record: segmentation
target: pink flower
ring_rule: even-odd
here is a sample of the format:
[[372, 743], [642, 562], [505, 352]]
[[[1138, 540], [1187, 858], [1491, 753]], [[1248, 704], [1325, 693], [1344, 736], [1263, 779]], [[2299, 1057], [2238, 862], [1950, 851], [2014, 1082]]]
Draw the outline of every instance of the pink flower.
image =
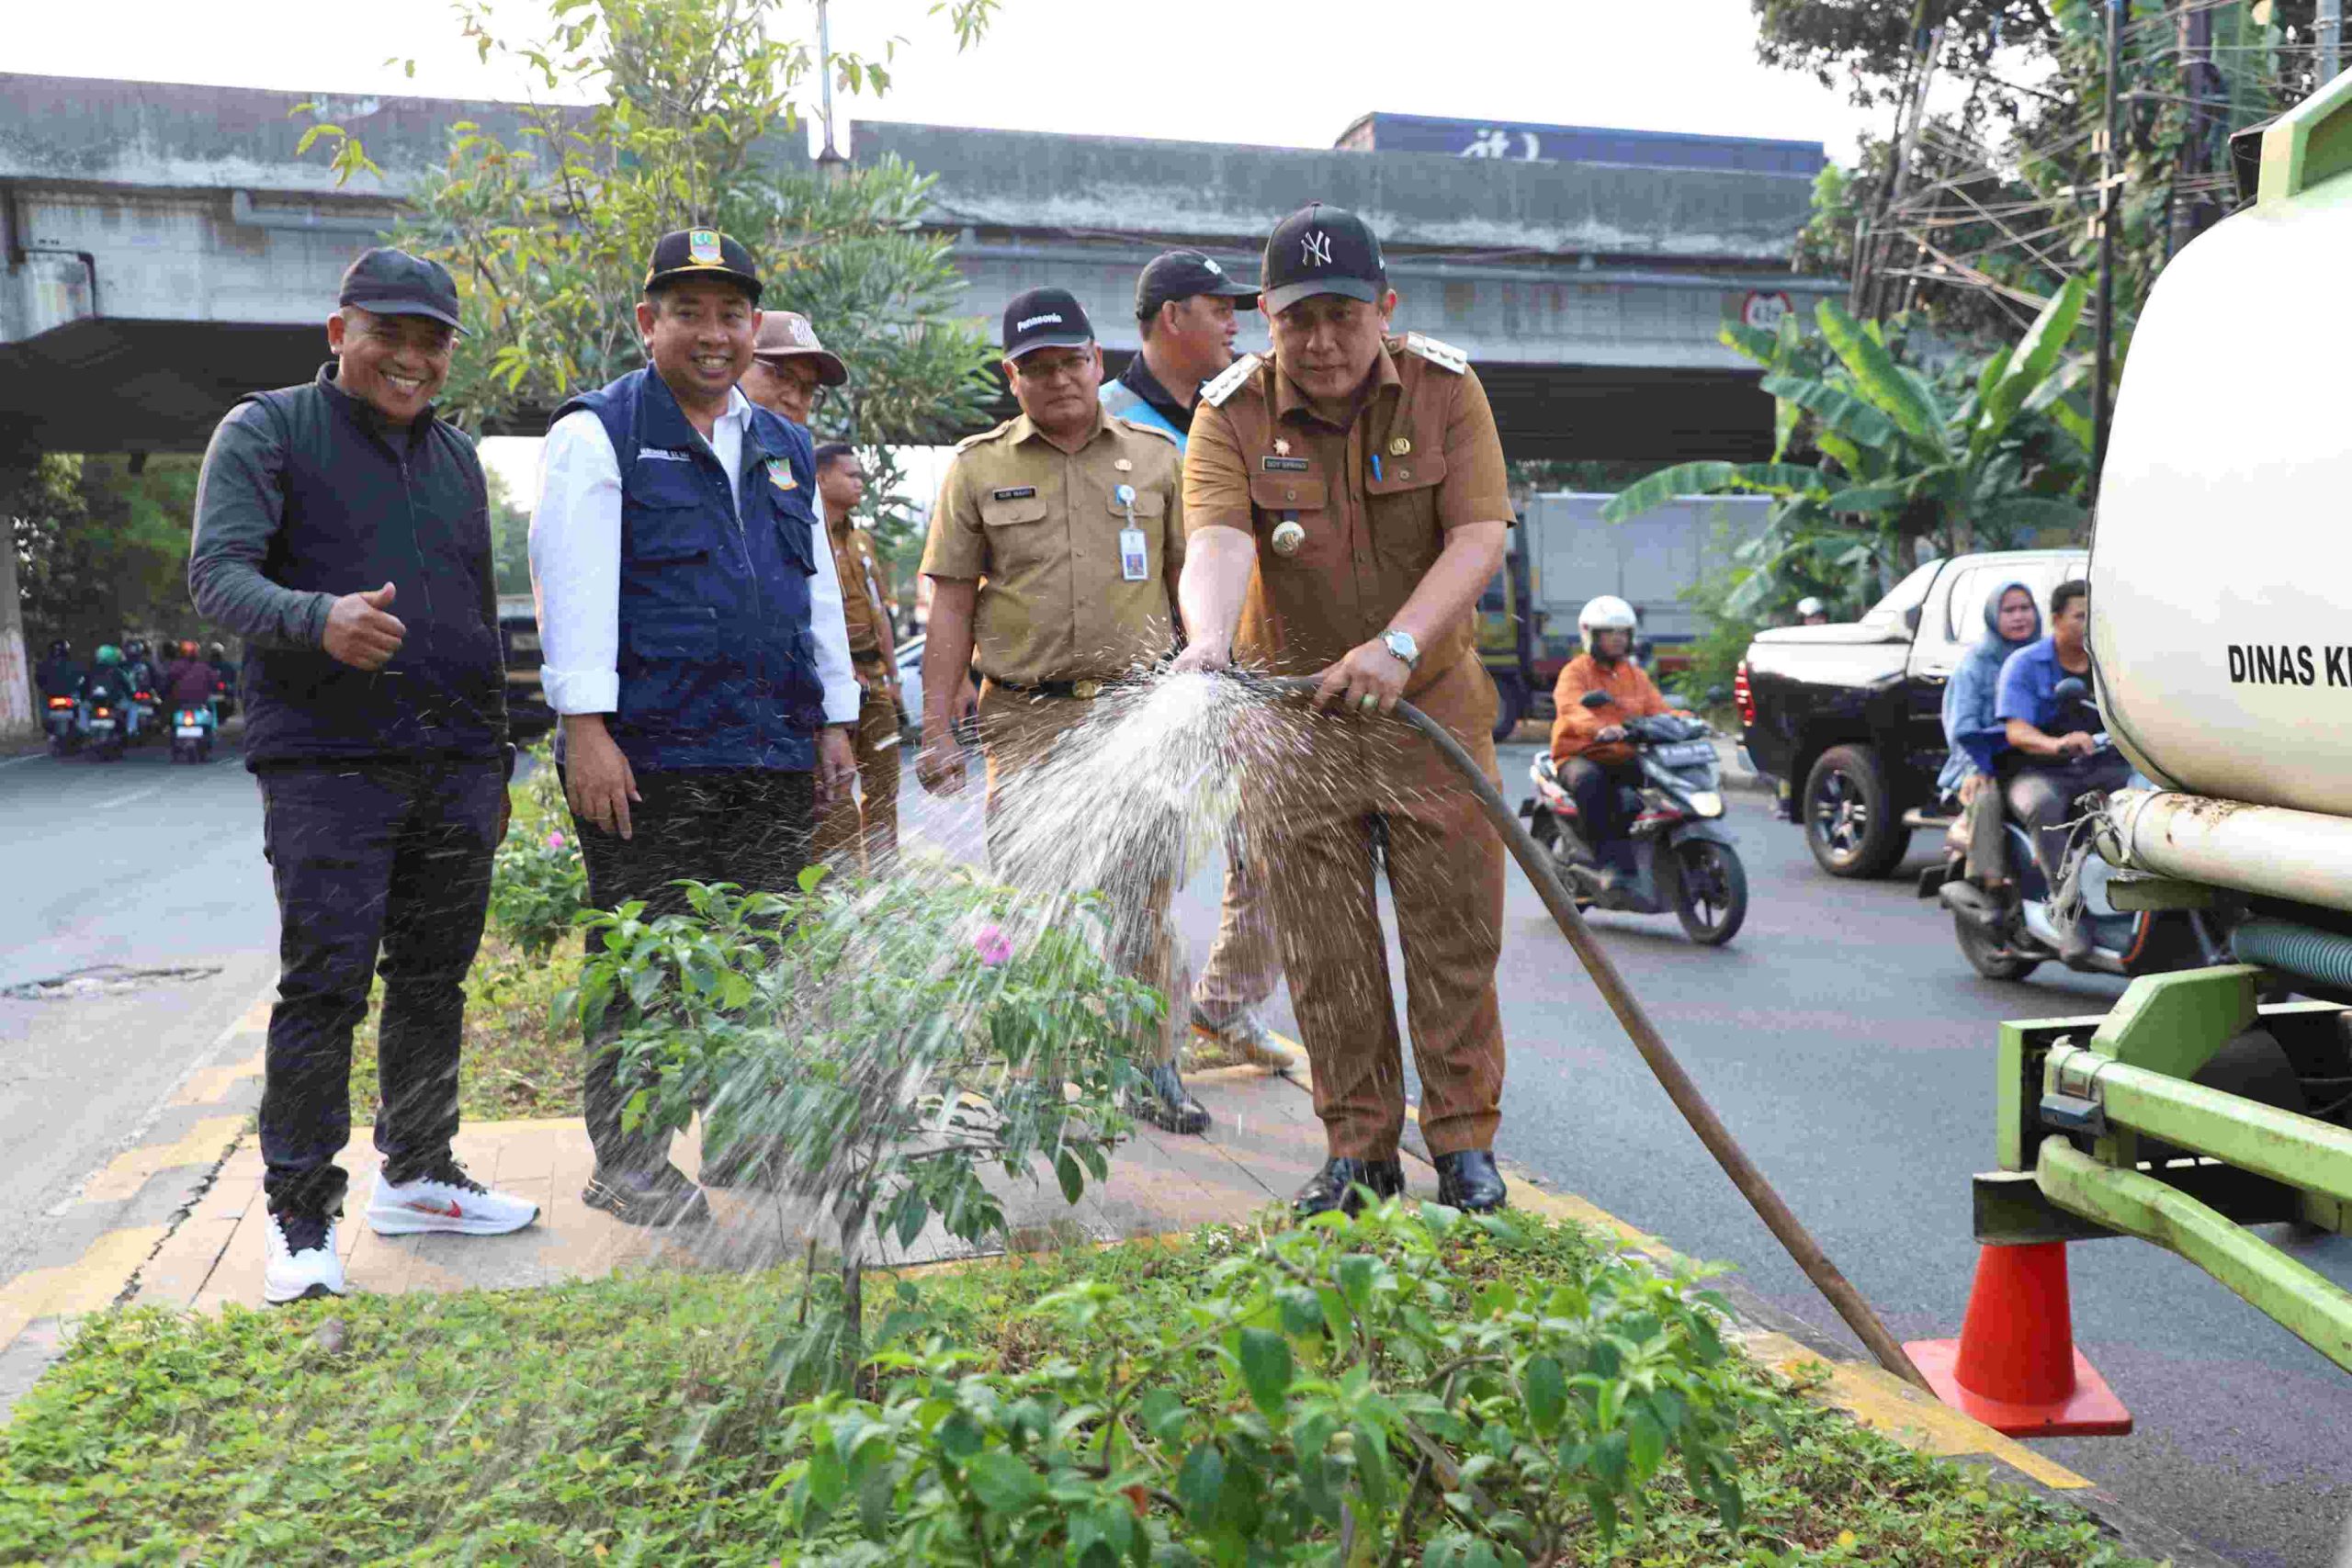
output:
[[565, 836], [560, 831], [550, 831], [546, 839], [547, 847], [552, 851], [560, 851], [565, 847], [566, 841]]
[[997, 924], [991, 923], [981, 928], [973, 940], [974, 948], [983, 965], [993, 967], [1006, 963], [1012, 955], [1012, 942], [1004, 931]]

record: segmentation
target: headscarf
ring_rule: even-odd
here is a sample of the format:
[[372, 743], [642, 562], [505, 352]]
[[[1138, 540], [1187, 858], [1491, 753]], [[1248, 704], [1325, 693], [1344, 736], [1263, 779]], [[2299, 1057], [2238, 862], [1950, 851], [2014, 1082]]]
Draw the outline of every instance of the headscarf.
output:
[[[2014, 580], [2000, 585], [1988, 596], [1983, 614], [1987, 634], [1972, 646], [1948, 682], [1942, 706], [1943, 726], [1951, 751], [1937, 783], [1941, 792], [1955, 792], [1971, 773], [1993, 773], [1995, 755], [2006, 747], [2006, 728], [1995, 716], [1999, 672], [2009, 655], [2041, 637], [2041, 611], [2030, 584]], [[2011, 641], [2001, 637], [1998, 623], [2001, 602], [2010, 591], [2024, 591], [2034, 612], [2033, 627], [2023, 637]]]

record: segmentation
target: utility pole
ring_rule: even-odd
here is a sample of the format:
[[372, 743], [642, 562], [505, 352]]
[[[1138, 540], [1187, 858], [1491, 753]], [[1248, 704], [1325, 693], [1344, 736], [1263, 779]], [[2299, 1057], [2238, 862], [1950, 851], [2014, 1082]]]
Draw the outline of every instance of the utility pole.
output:
[[2095, 382], [2093, 391], [2093, 468], [2089, 489], [2095, 515], [2107, 450], [2110, 406], [2109, 384], [2112, 353], [2114, 231], [2118, 211], [2119, 67], [2124, 0], [2108, 0], [2104, 79], [2104, 129], [2101, 143], [2102, 161], [2098, 206], [2098, 271], [2097, 284]]
[[847, 161], [836, 145], [833, 104], [833, 78], [830, 37], [828, 0], [816, 0], [818, 22], [821, 103], [824, 145], [817, 160], [820, 174], [829, 178], [836, 176]]
[[2343, 0], [2317, 0], [2318, 67], [2316, 85], [2324, 86], [2340, 73], [2342, 65]]
[[0, 739], [23, 739], [37, 733], [31, 681], [32, 671], [22, 625], [12, 519], [0, 514]]

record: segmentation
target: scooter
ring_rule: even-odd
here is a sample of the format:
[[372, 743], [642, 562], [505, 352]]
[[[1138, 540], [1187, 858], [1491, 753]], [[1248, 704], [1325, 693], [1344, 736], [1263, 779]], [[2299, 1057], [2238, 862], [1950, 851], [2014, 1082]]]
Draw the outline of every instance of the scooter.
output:
[[[1551, 853], [1565, 884], [1580, 907], [1647, 914], [1674, 913], [1689, 938], [1702, 945], [1722, 945], [1735, 935], [1745, 919], [1748, 894], [1744, 866], [1721, 819], [1720, 760], [1702, 721], [1670, 715], [1633, 717], [1623, 724], [1644, 782], [1623, 789], [1623, 815], [1630, 818], [1631, 873], [1612, 880], [1602, 875], [1601, 857], [1585, 834], [1577, 807], [1548, 753], [1539, 756], [1529, 771], [1537, 794], [1519, 807], [1532, 838]], [[1593, 692], [1582, 700], [1588, 708], [1599, 709], [1613, 702], [1606, 693]]]
[[[2117, 909], [2109, 895], [2113, 869], [2090, 842], [2103, 800], [2094, 794], [2084, 795], [2056, 889], [2050, 886], [2025, 825], [2005, 819], [2003, 835], [2012, 895], [2005, 897], [1965, 876], [1966, 848], [1948, 843], [1945, 860], [1921, 872], [1917, 897], [1936, 898], [1953, 913], [1956, 942], [1971, 965], [1987, 979], [2021, 980], [2045, 962], [2062, 962], [2074, 970], [2128, 977], [2230, 962], [2222, 931], [2201, 910], [2133, 911]], [[2080, 899], [2075, 919], [2087, 923], [2090, 948], [2075, 958], [2067, 958], [2058, 912]], [[2055, 688], [2060, 698], [2080, 699], [2082, 683], [2069, 678]], [[2115, 750], [2106, 732], [2095, 733], [2096, 754], [2112, 755]]]
[[133, 716], [120, 703], [107, 699], [87, 704], [84, 725], [97, 760], [102, 762], [119, 761], [123, 754]]
[[163, 712], [163, 705], [151, 685], [142, 684], [134, 688], [131, 700], [136, 715], [130, 737], [138, 741], [152, 739], [159, 727]]
[[197, 763], [209, 762], [218, 721], [212, 704], [209, 701], [205, 704], [181, 706], [175, 711], [170, 760], [175, 763], [185, 761]]
[[50, 756], [62, 758], [77, 753], [81, 744], [77, 699], [71, 695], [47, 695], [45, 699], [44, 723]]

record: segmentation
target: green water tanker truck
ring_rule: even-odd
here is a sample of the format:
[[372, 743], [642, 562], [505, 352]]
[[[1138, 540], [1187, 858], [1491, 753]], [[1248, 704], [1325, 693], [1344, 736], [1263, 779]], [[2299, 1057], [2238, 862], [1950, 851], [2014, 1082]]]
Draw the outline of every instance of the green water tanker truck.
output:
[[2256, 198], [2187, 247], [2159, 277], [2137, 327], [2116, 408], [2091, 557], [2091, 650], [2109, 732], [2154, 787], [2119, 792], [2089, 821], [2098, 852], [2117, 869], [2108, 896], [2121, 909], [2199, 909], [2224, 946], [2206, 967], [2136, 979], [2109, 1014], [2003, 1025], [1997, 1084], [1998, 1170], [1975, 1179], [1978, 1238], [1996, 1245], [2135, 1235], [2180, 1253], [2346, 1369], [2352, 1370], [2352, 1293], [2273, 1245], [2266, 1223], [2344, 1234], [2352, 1226], [2352, 424], [2338, 379], [2352, 364], [2352, 318], [2342, 307], [2352, 262], [2352, 73], [2260, 131]]

